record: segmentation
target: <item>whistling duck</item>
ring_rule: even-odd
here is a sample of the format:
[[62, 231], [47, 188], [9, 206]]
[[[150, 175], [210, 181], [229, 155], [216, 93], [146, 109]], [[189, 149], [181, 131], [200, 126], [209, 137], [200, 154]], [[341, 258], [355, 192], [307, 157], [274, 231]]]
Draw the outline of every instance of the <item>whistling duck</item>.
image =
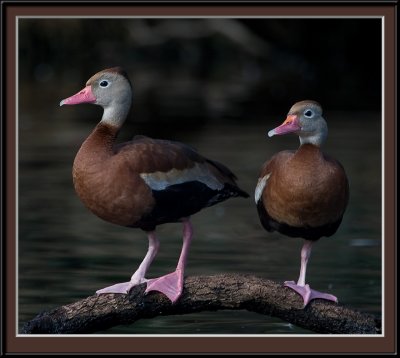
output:
[[341, 164], [336, 160], [323, 153], [320, 148], [327, 136], [328, 132], [327, 124], [322, 115], [321, 105], [314, 101], [308, 100], [296, 103], [291, 108], [285, 121], [279, 126], [267, 133], [269, 137], [291, 133], [298, 135], [300, 140], [300, 146], [297, 151], [283, 151], [276, 154], [268, 161], [262, 167], [255, 191], [255, 199], [260, 220], [264, 228], [269, 232], [276, 231], [291, 237], [300, 237], [305, 239], [301, 252], [301, 267], [298, 282], [287, 281], [283, 284], [299, 293], [303, 298], [305, 307], [311, 299], [320, 298], [337, 302], [337, 298], [332, 295], [312, 290], [305, 282], [306, 270], [313, 243], [323, 236], [329, 237], [336, 232], [340, 224], [348, 202], [349, 188], [347, 176]]
[[[164, 293], [173, 303], [177, 301], [183, 290], [184, 272], [189, 248], [192, 238], [192, 228], [190, 216], [204, 208], [214, 205], [231, 197], [248, 197], [248, 194], [236, 186], [236, 176], [224, 165], [204, 157], [188, 146], [179, 142], [152, 139], [144, 136], [136, 136], [131, 141], [116, 145], [116, 137], [130, 110], [132, 97], [132, 87], [125, 70], [115, 67], [98, 72], [87, 81], [86, 87], [74, 95], [61, 101], [60, 105], [72, 105], [82, 103], [91, 103], [99, 105], [104, 109], [102, 119], [82, 145], [75, 158], [73, 166], [73, 181], [76, 192], [86, 207], [103, 220], [119, 225], [141, 229], [147, 232], [149, 243], [148, 252], [129, 282], [120, 283], [98, 290], [96, 294], [107, 293], [128, 293], [133, 286], [146, 282], [147, 286], [146, 292], [157, 291]], [[183, 244], [176, 271], [167, 275], [153, 279], [146, 279], [145, 275], [159, 248], [159, 242], [155, 233], [156, 225], [174, 222], [183, 222]]]

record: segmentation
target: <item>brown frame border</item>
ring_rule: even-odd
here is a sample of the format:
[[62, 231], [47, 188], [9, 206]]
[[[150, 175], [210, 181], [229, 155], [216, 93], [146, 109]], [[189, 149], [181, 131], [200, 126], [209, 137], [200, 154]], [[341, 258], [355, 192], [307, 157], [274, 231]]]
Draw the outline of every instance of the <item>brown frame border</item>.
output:
[[[110, 6], [101, 6], [89, 4], [85, 6], [69, 5], [43, 5], [39, 6], [11, 3], [2, 3], [2, 14], [4, 37], [4, 57], [2, 77], [5, 81], [2, 113], [4, 117], [5, 149], [5, 184], [6, 202], [4, 254], [7, 275], [4, 290], [6, 294], [4, 307], [5, 321], [4, 352], [11, 353], [57, 353], [61, 352], [82, 353], [195, 353], [244, 353], [328, 353], [395, 353], [397, 348], [395, 337], [397, 328], [395, 299], [396, 293], [396, 260], [395, 253], [396, 215], [395, 187], [396, 165], [395, 150], [397, 142], [395, 117], [397, 113], [396, 90], [396, 10], [394, 2], [377, 2], [373, 5], [354, 4], [350, 6], [330, 3], [326, 6], [311, 4], [300, 4], [285, 6], [266, 4], [232, 6], [224, 4], [217, 6], [202, 5], [190, 6], [178, 4], [174, 6], [160, 5], [156, 6], [130, 5], [115, 3]], [[16, 275], [14, 258], [16, 253], [15, 236], [16, 204], [15, 200], [16, 180], [15, 176], [16, 162], [15, 144], [16, 96], [16, 18], [20, 16], [91, 15], [104, 15], [112, 16], [122, 15], [219, 16], [310, 16], [378, 16], [384, 18], [384, 44], [385, 54], [384, 71], [385, 95], [384, 99], [385, 177], [384, 183], [385, 209], [385, 242], [384, 261], [385, 267], [384, 336], [370, 337], [337, 337], [333, 336], [321, 337], [218, 337], [194, 337], [190, 336], [174, 337], [98, 337], [86, 336], [82, 337], [70, 336], [16, 336], [16, 322], [15, 318], [16, 304], [15, 289]]]

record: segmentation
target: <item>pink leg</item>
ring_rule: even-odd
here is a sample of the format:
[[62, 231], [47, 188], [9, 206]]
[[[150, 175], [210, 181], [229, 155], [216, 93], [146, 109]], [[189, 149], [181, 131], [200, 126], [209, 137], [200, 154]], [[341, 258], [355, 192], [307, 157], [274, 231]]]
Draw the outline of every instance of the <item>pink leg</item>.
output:
[[312, 300], [318, 298], [338, 302], [337, 298], [331, 294], [323, 293], [318, 291], [312, 290], [308, 284], [305, 284], [306, 271], [309, 258], [310, 257], [313, 243], [313, 241], [306, 240], [302, 248], [301, 253], [301, 266], [299, 279], [297, 284], [293, 281], [285, 281], [284, 285], [292, 289], [302, 296], [304, 304], [303, 308]]
[[190, 245], [192, 238], [193, 232], [191, 223], [187, 217], [183, 221], [183, 244], [180, 257], [175, 271], [171, 273], [161, 277], [153, 279], [148, 280], [147, 288], [145, 293], [152, 291], [158, 291], [164, 294], [170, 299], [172, 303], [175, 303], [181, 295], [183, 290], [184, 274], [187, 258], [188, 253]]
[[145, 278], [146, 273], [151, 263], [155, 257], [158, 251], [159, 247], [159, 242], [155, 235], [155, 231], [148, 233], [149, 247], [145, 257], [139, 267], [136, 271], [132, 276], [130, 281], [116, 284], [96, 291], [97, 294], [108, 293], [128, 293], [131, 288], [142, 283], [147, 282]]

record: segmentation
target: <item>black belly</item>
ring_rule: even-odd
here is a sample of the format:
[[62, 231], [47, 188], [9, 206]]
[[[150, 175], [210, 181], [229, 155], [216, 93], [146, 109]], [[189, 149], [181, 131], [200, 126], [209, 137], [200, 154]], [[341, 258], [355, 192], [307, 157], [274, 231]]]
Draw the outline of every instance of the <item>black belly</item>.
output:
[[203, 183], [197, 181], [193, 181], [172, 185], [163, 190], [152, 190], [156, 205], [153, 210], [148, 214], [141, 218], [142, 219], [131, 226], [140, 228], [146, 231], [153, 231], [157, 225], [168, 223], [179, 222], [183, 217], [188, 217], [204, 208], [214, 205], [231, 197], [242, 196], [240, 189], [230, 184], [226, 184], [221, 190], [213, 190]]
[[341, 217], [336, 221], [332, 223], [328, 223], [324, 225], [317, 227], [297, 227], [291, 226], [285, 223], [276, 221], [269, 215], [264, 206], [261, 199], [257, 204], [257, 208], [259, 217], [262, 224], [265, 229], [270, 232], [277, 231], [287, 236], [292, 237], [300, 237], [309, 240], [315, 241], [324, 236], [328, 237], [333, 235], [337, 230], [341, 223], [343, 217]]

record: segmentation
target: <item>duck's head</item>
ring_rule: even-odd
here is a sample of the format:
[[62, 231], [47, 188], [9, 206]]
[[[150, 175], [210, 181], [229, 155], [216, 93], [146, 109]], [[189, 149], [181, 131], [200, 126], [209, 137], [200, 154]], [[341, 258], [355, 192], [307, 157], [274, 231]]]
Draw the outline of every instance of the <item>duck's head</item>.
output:
[[294, 104], [289, 111], [285, 120], [281, 125], [269, 131], [267, 136], [271, 137], [275, 135], [281, 135], [291, 133], [297, 134], [299, 136], [301, 145], [302, 144], [310, 143], [319, 146], [324, 142], [327, 136], [328, 132], [327, 124], [325, 120], [322, 116], [322, 108], [320, 104], [315, 101], [309, 100], [305, 100]]
[[86, 83], [86, 87], [74, 95], [65, 99], [60, 102], [60, 106], [65, 105], [73, 105], [83, 103], [90, 103], [100, 105], [104, 110], [103, 119], [101, 120], [110, 124], [121, 125], [128, 113], [131, 105], [132, 97], [132, 87], [129, 79], [125, 71], [119, 67], [114, 67], [99, 72], [92, 76]]

